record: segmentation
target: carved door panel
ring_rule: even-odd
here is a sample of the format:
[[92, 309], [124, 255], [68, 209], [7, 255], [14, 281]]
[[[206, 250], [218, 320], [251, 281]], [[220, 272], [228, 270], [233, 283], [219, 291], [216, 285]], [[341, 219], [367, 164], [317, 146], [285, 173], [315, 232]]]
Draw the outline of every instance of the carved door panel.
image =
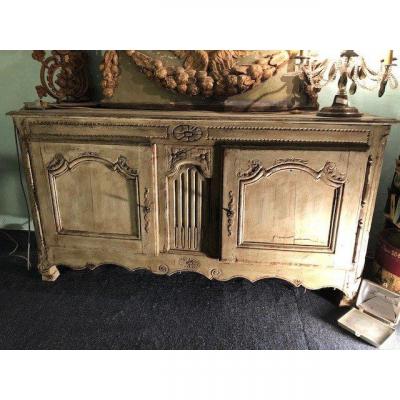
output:
[[39, 181], [37, 187], [43, 226], [46, 232], [46, 239], [49, 245], [60, 246], [72, 246], [76, 248], [93, 248], [107, 246], [116, 249], [129, 249], [138, 253], [153, 253], [156, 248], [154, 221], [153, 157], [150, 146], [142, 145], [119, 146], [84, 144], [32, 143], [32, 161], [34, 165], [35, 178]]
[[159, 146], [158, 158], [159, 162], [159, 186], [165, 188], [165, 195], [159, 195], [160, 207], [160, 218], [163, 243], [163, 250], [175, 253], [199, 253], [210, 254], [213, 244], [210, 238], [210, 232], [214, 224], [211, 217], [212, 213], [211, 201], [212, 193], [211, 181], [213, 157], [212, 148], [191, 146]]
[[367, 162], [366, 154], [362, 152], [323, 150], [325, 151], [295, 150], [250, 150], [226, 149], [224, 156], [224, 183], [222, 233], [222, 255], [224, 259], [230, 259], [288, 264], [328, 265], [332, 266], [351, 267], [356, 236], [363, 184]]

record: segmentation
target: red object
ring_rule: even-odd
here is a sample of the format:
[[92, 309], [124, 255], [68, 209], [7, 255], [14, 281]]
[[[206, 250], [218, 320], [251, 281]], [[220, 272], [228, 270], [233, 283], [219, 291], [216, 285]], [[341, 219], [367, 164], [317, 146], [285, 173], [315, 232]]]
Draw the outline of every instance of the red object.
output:
[[383, 231], [380, 237], [378, 246], [376, 254], [376, 262], [384, 269], [400, 277], [400, 235], [399, 231], [389, 229]]

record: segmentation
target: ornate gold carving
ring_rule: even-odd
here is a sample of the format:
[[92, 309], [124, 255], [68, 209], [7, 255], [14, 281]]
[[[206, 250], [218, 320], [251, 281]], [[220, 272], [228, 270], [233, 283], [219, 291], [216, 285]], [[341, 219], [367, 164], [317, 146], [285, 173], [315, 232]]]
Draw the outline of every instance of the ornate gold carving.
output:
[[273, 76], [289, 59], [289, 53], [285, 51], [279, 51], [258, 55], [255, 61], [250, 64], [239, 63], [238, 57], [248, 55], [250, 51], [226, 50], [199, 50], [173, 51], [182, 61], [182, 66], [171, 65], [167, 66], [162, 60], [154, 58], [140, 51], [128, 50], [127, 54], [131, 59], [148, 78], [157, 80], [165, 87], [176, 92], [190, 96], [217, 97], [227, 97], [248, 91], [253, 87]]
[[143, 210], [144, 226], [145, 232], [148, 233], [149, 229], [150, 219], [149, 219], [151, 211], [151, 206], [152, 204], [149, 198], [149, 190], [150, 189], [146, 188], [144, 190], [144, 201]]
[[177, 126], [172, 129], [172, 136], [176, 139], [180, 141], [192, 142], [197, 141], [202, 138], [203, 134], [202, 130], [198, 127], [197, 127], [190, 125], [183, 124]]
[[79, 101], [87, 98], [88, 87], [87, 62], [87, 55], [85, 51], [69, 50], [51, 50], [51, 56], [46, 58], [46, 52], [43, 50], [35, 50], [32, 54], [33, 59], [37, 60], [42, 64], [40, 74], [41, 85], [35, 87], [40, 99], [48, 95], [57, 100], [57, 102], [66, 101]]
[[235, 213], [233, 207], [234, 201], [233, 192], [231, 191], [229, 191], [228, 196], [229, 200], [228, 203], [227, 208], [224, 208], [225, 213], [226, 211], [227, 223], [227, 230], [228, 236], [231, 236], [232, 234], [233, 218]]
[[103, 78], [101, 84], [103, 89], [103, 93], [105, 97], [113, 97], [114, 91], [118, 85], [118, 79], [120, 72], [118, 62], [119, 64], [118, 56], [118, 52], [113, 50], [109, 50], [105, 52], [103, 62], [100, 66], [100, 71], [102, 72]]
[[194, 271], [200, 268], [200, 261], [197, 259], [189, 257], [181, 257], [179, 261], [179, 262], [185, 266], [185, 270], [186, 269]]

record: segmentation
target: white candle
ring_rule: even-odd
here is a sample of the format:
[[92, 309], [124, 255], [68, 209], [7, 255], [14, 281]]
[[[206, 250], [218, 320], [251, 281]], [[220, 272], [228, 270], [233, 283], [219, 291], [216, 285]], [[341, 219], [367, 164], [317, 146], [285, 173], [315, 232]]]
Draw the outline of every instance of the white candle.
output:
[[384, 61], [384, 64], [387, 65], [391, 65], [393, 61], [393, 50], [389, 50]]

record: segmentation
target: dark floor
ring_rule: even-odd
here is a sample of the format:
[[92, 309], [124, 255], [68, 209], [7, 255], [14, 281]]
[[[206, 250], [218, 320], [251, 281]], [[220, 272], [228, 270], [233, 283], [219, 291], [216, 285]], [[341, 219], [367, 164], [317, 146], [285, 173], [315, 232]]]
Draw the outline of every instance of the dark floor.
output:
[[[337, 307], [333, 290], [306, 291], [279, 280], [265, 280], [252, 283], [242, 279], [237, 279], [227, 282], [210, 281], [194, 273], [177, 274], [170, 277], [154, 275], [146, 271], [131, 272], [115, 266], [104, 266], [92, 271], [73, 271], [63, 268], [60, 277], [55, 283], [42, 282], [36, 271], [27, 271], [25, 262], [19, 257], [0, 258], [0, 349], [371, 349], [372, 347], [347, 333], [337, 326], [336, 319], [346, 311]], [[1, 255], [5, 255], [12, 247], [0, 236]]]

